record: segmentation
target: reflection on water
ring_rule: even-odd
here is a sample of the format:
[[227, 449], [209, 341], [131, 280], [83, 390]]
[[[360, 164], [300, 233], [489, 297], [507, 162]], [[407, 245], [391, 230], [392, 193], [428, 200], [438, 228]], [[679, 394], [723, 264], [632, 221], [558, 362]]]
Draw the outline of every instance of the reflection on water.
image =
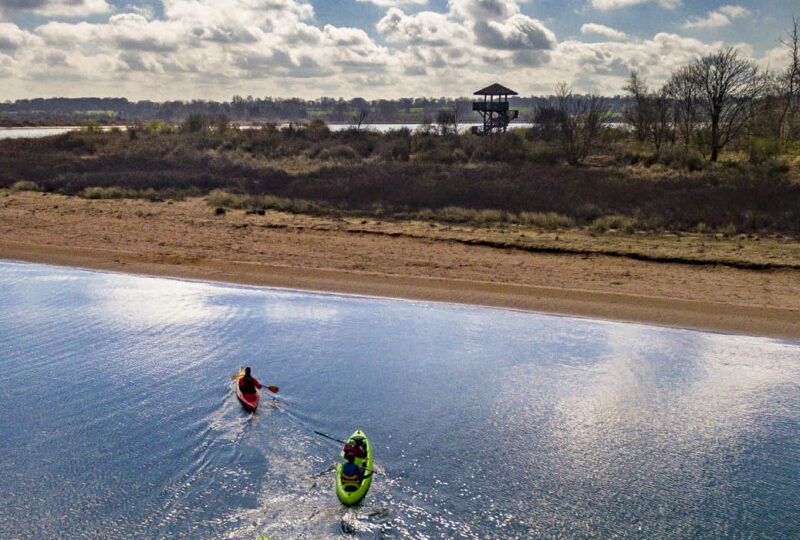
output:
[[[521, 537], [798, 537], [800, 533], [800, 347], [798, 343], [445, 304], [348, 297], [160, 279], [0, 262], [0, 407], [7, 421], [0, 423], [0, 524], [5, 537], [123, 537], [146, 538], [185, 536], [230, 538], [285, 537]], [[363, 428], [375, 444], [377, 477], [363, 506], [348, 510], [338, 504], [329, 470], [340, 448], [312, 433], [316, 429], [339, 437]], [[262, 382], [281, 386], [280, 394], [264, 398], [256, 415], [244, 414], [232, 394], [229, 375], [241, 365], [251, 365]]]

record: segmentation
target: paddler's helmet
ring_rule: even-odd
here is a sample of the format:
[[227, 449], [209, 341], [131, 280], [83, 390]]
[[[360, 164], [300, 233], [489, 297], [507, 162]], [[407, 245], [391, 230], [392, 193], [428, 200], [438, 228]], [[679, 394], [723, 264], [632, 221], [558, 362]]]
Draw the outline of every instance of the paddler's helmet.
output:
[[245, 370], [245, 376], [250, 376], [251, 372], [251, 368], [250, 367], [246, 367]]

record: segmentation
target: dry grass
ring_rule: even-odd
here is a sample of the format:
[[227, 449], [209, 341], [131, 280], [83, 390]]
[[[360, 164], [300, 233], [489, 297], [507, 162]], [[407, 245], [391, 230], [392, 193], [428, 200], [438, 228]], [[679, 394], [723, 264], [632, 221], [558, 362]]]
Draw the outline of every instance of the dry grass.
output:
[[525, 251], [549, 253], [603, 254], [642, 260], [696, 264], [720, 264], [741, 268], [800, 268], [800, 240], [780, 235], [761, 236], [743, 235], [726, 236], [719, 233], [677, 233], [637, 231], [627, 232], [623, 229], [609, 229], [599, 234], [593, 226], [554, 230], [534, 225], [511, 224], [486, 227], [463, 224], [458, 226], [448, 223], [425, 220], [362, 220], [346, 218], [349, 231], [453, 241], [467, 244], [519, 249]]
[[375, 207], [370, 215], [358, 212], [349, 214], [313, 201], [265, 196], [240, 195], [218, 190], [206, 197], [206, 202], [211, 208], [222, 207], [262, 214], [268, 210], [304, 215], [303, 219], [318, 219], [318, 224], [347, 223], [348, 230], [356, 232], [425, 238], [532, 251], [585, 254], [603, 254], [647, 260], [729, 265], [739, 267], [785, 267], [800, 268], [800, 241], [794, 237], [782, 235], [737, 234], [735, 229], [716, 231], [701, 223], [696, 231], [674, 232], [643, 230], [632, 218], [616, 215], [598, 217], [587, 226], [580, 226], [571, 218], [555, 213], [527, 213], [513, 214], [495, 210], [475, 210], [449, 206], [435, 212], [429, 209], [410, 213], [387, 213]]

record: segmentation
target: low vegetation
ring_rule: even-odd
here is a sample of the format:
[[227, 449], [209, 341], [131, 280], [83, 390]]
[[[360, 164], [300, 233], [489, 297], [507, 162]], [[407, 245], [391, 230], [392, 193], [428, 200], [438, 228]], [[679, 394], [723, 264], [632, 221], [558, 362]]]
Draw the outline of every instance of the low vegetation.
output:
[[346, 214], [388, 218], [426, 218], [449, 223], [522, 223], [552, 230], [583, 226], [595, 231], [695, 231], [799, 235], [800, 231], [800, 188], [797, 153], [786, 152], [756, 163], [748, 159], [746, 147], [731, 147], [717, 163], [693, 157], [692, 153], [667, 152], [655, 157], [625, 133], [609, 129], [582, 167], [569, 165], [557, 146], [523, 129], [496, 136], [419, 134], [403, 130], [384, 134], [351, 130], [333, 133], [321, 122], [291, 128], [231, 129], [217, 118], [207, 118], [198, 124], [134, 126], [127, 131], [81, 131], [40, 139], [8, 139], [0, 142], [0, 188], [40, 190], [90, 198], [142, 197], [152, 200], [178, 199], [189, 196], [207, 196], [211, 207], [257, 211], [271, 209], [320, 215]]

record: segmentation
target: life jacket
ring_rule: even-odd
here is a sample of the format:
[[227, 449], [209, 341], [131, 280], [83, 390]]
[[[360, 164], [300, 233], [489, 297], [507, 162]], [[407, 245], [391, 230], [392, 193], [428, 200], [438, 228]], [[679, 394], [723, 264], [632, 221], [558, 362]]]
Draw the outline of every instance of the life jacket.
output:
[[256, 388], [252, 378], [253, 377], [244, 376], [240, 379], [239, 386], [240, 389], [243, 394], [252, 394], [256, 393]]
[[341, 479], [342, 483], [349, 484], [360, 484], [361, 480], [360, 468], [356, 467], [354, 475], [348, 475], [344, 473], [345, 469], [343, 468], [349, 464], [349, 462], [343, 466], [341, 474]]
[[343, 451], [346, 455], [349, 453], [358, 458], [362, 458], [366, 457], [366, 450], [362, 447], [357, 447], [348, 443], [344, 448]]
[[352, 476], [348, 476], [342, 473], [341, 478], [342, 483], [345, 484], [360, 484], [361, 480], [358, 474]]

